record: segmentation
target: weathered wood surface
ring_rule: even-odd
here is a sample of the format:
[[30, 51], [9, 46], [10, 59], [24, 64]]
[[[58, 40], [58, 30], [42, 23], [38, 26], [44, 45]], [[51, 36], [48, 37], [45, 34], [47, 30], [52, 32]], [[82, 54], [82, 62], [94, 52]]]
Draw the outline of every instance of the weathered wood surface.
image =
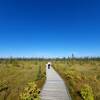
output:
[[42, 90], [40, 96], [41, 94], [41, 100], [71, 100], [69, 93], [62, 79], [58, 74], [52, 67], [49, 69], [48, 68], [46, 65], [46, 72], [47, 78], [44, 86]]

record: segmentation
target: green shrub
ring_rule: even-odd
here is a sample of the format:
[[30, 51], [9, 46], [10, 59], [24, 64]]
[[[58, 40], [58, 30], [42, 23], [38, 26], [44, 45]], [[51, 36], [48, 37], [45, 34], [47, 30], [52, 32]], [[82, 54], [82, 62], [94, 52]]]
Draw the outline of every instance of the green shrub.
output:
[[8, 86], [6, 81], [1, 82], [0, 80], [0, 92], [8, 89]]
[[70, 69], [71, 70], [67, 70], [65, 73], [65, 77], [68, 79], [72, 79], [73, 80], [74, 79], [81, 80], [81, 76], [82, 77], [80, 73], [77, 71]]
[[66, 71], [65, 74], [66, 78], [71, 79], [75, 78], [74, 77], [74, 72], [72, 71]]
[[30, 82], [29, 84], [28, 82], [28, 86], [24, 88], [23, 94], [22, 92], [20, 95], [20, 99], [23, 100], [40, 100], [39, 95], [40, 91], [37, 87], [37, 86], [34, 82]]
[[100, 80], [100, 75], [97, 75], [96, 79], [99, 80]]
[[83, 99], [84, 100], [94, 100], [94, 97], [92, 89], [89, 85], [86, 84], [82, 86], [80, 93]]

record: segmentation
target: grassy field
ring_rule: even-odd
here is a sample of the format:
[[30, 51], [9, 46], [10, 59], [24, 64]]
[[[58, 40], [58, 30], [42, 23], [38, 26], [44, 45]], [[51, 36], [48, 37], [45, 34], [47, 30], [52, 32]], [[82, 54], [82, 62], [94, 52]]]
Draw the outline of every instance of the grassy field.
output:
[[95, 60], [89, 59], [91, 60], [85, 59], [78, 59], [80, 60], [74, 59], [66, 59], [68, 60], [64, 59], [66, 60], [57, 60], [53, 61], [53, 66], [55, 69], [62, 77], [65, 81], [65, 83], [68, 87], [72, 98], [72, 100], [100, 100], [100, 60]]
[[[30, 86], [32, 90], [33, 89], [35, 88], [36, 90], [35, 97], [39, 90], [38, 91], [39, 87], [41, 89], [45, 81], [46, 77], [45, 78], [46, 72], [45, 65], [48, 61], [49, 60], [37, 59], [38, 60], [30, 59], [1, 59], [0, 62], [0, 100], [20, 100], [20, 94], [22, 94], [24, 90], [24, 94], [26, 89], [30, 90], [29, 88]], [[100, 60], [86, 59], [51, 59], [53, 66], [55, 69], [61, 76], [64, 79], [65, 83], [69, 90], [72, 100], [100, 100]], [[28, 100], [26, 99], [21, 99], [24, 100]], [[23, 93], [22, 97], [24, 95]], [[36, 87], [37, 84], [37, 89]], [[30, 93], [29, 90], [28, 92]], [[33, 100], [35, 100], [34, 98]], [[38, 100], [37, 98], [36, 100]], [[33, 83], [34, 82], [36, 83]], [[27, 92], [26, 93], [27, 95]]]
[[46, 72], [45, 67], [46, 61], [40, 60], [30, 60], [26, 59], [22, 60], [14, 59], [2, 59], [4, 60], [0, 60], [0, 100], [17, 100], [21, 99], [19, 97], [20, 94], [27, 85], [29, 82], [33, 82], [33, 81], [37, 84], [38, 88], [42, 88], [43, 85], [45, 80], [45, 70]]

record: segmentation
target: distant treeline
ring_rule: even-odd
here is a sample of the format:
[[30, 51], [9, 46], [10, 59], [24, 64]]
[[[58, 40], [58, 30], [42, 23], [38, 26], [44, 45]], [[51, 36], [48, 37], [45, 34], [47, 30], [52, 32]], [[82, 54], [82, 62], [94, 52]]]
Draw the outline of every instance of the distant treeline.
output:
[[15, 58], [11, 57], [7, 58], [0, 58], [0, 60], [25, 60], [23, 61], [28, 60], [49, 60], [45, 58], [29, 58], [25, 57], [27, 58], [20, 57], [16, 58], [18, 57]]
[[35, 57], [31, 58], [29, 58], [25, 57], [27, 58], [20, 57], [16, 58], [18, 57], [14, 58], [13, 57], [5, 58], [0, 58], [0, 61], [5, 60], [25, 60], [23, 61], [28, 60], [36, 60], [40, 61], [45, 60], [49, 61], [56, 60], [56, 61], [59, 60], [85, 60], [85, 61], [89, 60], [93, 60], [100, 61], [100, 57], [75, 57], [71, 56], [73, 57], [68, 57], [58, 58], [60, 57], [52, 58], [33, 58]]

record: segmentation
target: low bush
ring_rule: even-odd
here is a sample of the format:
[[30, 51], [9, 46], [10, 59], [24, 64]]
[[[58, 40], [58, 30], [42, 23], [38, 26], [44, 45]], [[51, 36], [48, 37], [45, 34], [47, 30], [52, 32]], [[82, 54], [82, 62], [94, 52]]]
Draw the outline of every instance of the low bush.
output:
[[1, 82], [0, 80], [0, 92], [1, 92], [8, 89], [8, 85], [7, 85], [6, 81]]
[[92, 89], [89, 85], [85, 84], [86, 85], [83, 85], [80, 92], [81, 96], [83, 99], [84, 100], [94, 100], [94, 97]]
[[33, 82], [28, 83], [28, 86], [24, 88], [24, 90], [20, 95], [20, 99], [23, 100], [40, 100], [39, 95], [40, 91], [37, 87], [37, 85]]
[[75, 80], [81, 80], [81, 76], [82, 77], [80, 73], [77, 71], [70, 69], [65, 72], [65, 77], [68, 79], [73, 79], [71, 80], [75, 79], [73, 80], [77, 79]]
[[97, 75], [96, 78], [98, 80], [100, 80], [100, 75]]

